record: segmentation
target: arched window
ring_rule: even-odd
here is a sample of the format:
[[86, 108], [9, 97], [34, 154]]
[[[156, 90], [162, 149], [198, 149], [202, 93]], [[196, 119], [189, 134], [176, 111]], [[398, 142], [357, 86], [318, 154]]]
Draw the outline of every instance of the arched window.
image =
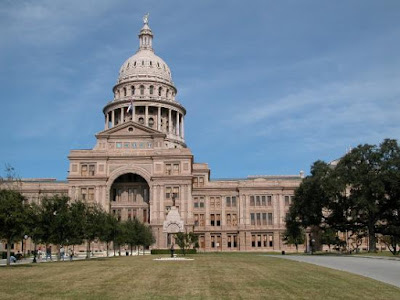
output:
[[125, 87], [123, 88], [124, 94], [125, 98], [127, 95], [127, 91]]
[[167, 89], [166, 92], [166, 98], [170, 97], [169, 96], [169, 89]]
[[131, 86], [131, 95], [135, 95], [135, 86]]
[[142, 84], [140, 87], [140, 95], [144, 95], [144, 90], [145, 88]]
[[150, 95], [153, 95], [154, 90], [154, 86], [152, 84], [149, 89], [150, 93]]
[[144, 66], [144, 61], [142, 59], [142, 66]]
[[152, 66], [152, 61], [150, 61], [150, 66]]
[[149, 126], [149, 127], [153, 127], [154, 125], [154, 119], [153, 118], [149, 118], [148, 122]]
[[134, 66], [136, 66], [136, 60], [134, 63]]
[[162, 92], [162, 87], [159, 87], [158, 92], [158, 96], [161, 96]]

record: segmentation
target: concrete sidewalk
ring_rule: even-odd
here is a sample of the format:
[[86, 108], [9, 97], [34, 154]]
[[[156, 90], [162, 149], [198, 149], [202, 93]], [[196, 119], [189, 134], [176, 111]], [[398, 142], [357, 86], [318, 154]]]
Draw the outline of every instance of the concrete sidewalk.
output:
[[400, 260], [389, 258], [384, 258], [380, 257], [378, 260], [375, 256], [368, 257], [364, 256], [333, 256], [307, 255], [266, 255], [266, 257], [271, 257], [296, 261], [305, 263], [309, 263], [321, 266], [352, 273], [364, 276], [396, 286], [400, 288]]

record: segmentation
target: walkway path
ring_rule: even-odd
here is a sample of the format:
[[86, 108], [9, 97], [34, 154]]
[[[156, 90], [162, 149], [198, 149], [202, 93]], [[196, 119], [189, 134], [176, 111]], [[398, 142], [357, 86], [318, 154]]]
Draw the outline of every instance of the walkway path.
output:
[[310, 263], [325, 267], [353, 273], [364, 276], [400, 287], [400, 260], [378, 259], [370, 257], [344, 256], [330, 256], [308, 255], [310, 256], [284, 255], [278, 256], [273, 254], [271, 257], [286, 259], [302, 262]]

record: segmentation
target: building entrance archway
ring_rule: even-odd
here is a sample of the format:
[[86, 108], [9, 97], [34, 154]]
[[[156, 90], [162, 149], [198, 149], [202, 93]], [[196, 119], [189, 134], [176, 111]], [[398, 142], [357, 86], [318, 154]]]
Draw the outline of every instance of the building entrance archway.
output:
[[110, 212], [112, 213], [120, 220], [136, 219], [144, 223], [150, 223], [150, 188], [148, 182], [140, 175], [133, 173], [125, 173], [116, 178], [112, 184], [109, 193], [110, 197], [109, 201], [110, 205]]

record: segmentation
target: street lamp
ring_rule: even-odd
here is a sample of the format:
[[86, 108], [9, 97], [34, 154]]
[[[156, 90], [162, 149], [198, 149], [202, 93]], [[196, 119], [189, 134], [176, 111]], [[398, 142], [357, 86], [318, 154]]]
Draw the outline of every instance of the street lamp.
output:
[[311, 253], [314, 254], [314, 251], [315, 239], [312, 239], [311, 242]]

